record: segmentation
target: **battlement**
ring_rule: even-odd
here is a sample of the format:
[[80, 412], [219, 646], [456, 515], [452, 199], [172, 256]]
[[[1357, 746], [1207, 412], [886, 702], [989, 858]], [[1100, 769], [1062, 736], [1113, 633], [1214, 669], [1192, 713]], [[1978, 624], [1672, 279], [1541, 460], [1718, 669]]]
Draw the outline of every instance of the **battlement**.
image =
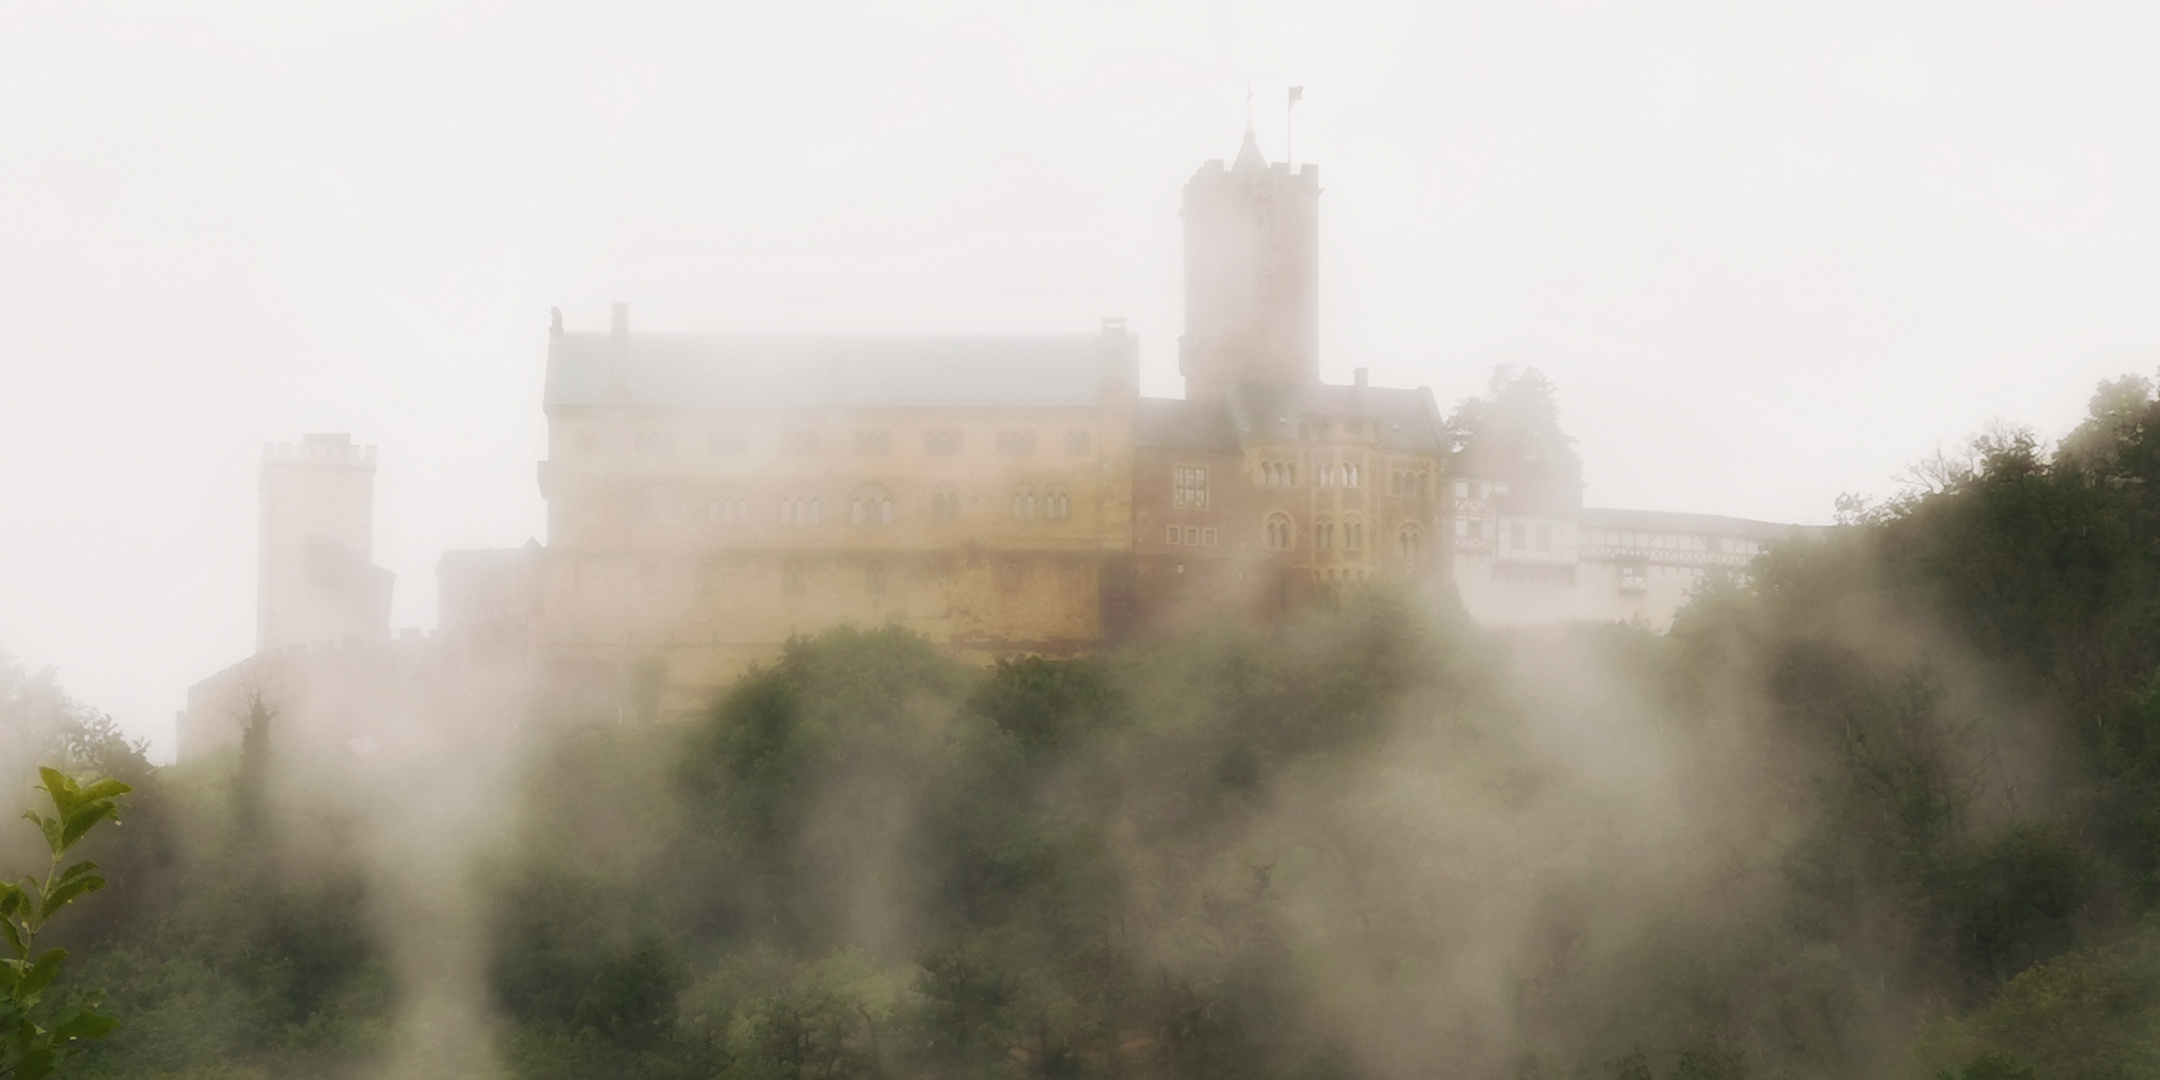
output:
[[265, 445], [262, 455], [262, 464], [299, 463], [351, 464], [373, 466], [377, 448], [371, 445], [360, 445], [353, 443], [349, 434], [339, 433], [305, 434], [298, 443], [273, 443]]
[[1209, 159], [1196, 172], [1190, 182], [1203, 185], [1228, 183], [1232, 177], [1244, 175], [1264, 175], [1275, 181], [1290, 181], [1301, 187], [1312, 188], [1316, 193], [1319, 188], [1319, 165], [1310, 163], [1300, 166], [1293, 172], [1289, 162], [1267, 162], [1263, 170], [1256, 173], [1243, 173], [1227, 164], [1221, 159]]

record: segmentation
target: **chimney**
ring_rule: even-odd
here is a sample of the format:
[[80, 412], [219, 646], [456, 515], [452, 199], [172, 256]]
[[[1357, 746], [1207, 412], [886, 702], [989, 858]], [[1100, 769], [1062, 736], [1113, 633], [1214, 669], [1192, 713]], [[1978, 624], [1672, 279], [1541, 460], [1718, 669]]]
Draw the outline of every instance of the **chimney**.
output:
[[629, 333], [629, 306], [627, 302], [615, 302], [612, 306], [611, 339], [613, 343], [619, 345], [625, 342]]
[[1364, 367], [1359, 367], [1354, 369], [1354, 387], [1363, 388], [1368, 385], [1368, 377], [1369, 369]]

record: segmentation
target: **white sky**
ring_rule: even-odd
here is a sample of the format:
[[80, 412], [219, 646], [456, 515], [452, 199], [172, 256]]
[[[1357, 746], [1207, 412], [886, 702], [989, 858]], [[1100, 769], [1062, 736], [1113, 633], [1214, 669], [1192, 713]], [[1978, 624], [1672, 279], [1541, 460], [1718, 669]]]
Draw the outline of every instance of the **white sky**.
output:
[[1106, 313], [1132, 319], [1150, 393], [1177, 394], [1179, 188], [1202, 160], [1234, 153], [1250, 81], [1263, 145], [1282, 156], [1284, 87], [1301, 83], [1296, 156], [1323, 169], [1323, 372], [1435, 388], [1445, 403], [1479, 390], [1492, 363], [1531, 362], [1557, 381], [1595, 503], [1822, 522], [1839, 491], [1883, 491], [1896, 468], [2000, 415], [2057, 437], [2075, 423], [2096, 379], [2160, 365], [2160, 5], [1846, 2], [1090, 3], [263, 3], [0, 0], [0, 645], [169, 752], [186, 685], [244, 656], [253, 645], [254, 467], [261, 443], [335, 429], [380, 446], [376, 560], [398, 573], [397, 625], [432, 624], [434, 558], [443, 548], [518, 544], [541, 532], [539, 387], [549, 306], [589, 330], [622, 298], [639, 329], [1091, 332]]

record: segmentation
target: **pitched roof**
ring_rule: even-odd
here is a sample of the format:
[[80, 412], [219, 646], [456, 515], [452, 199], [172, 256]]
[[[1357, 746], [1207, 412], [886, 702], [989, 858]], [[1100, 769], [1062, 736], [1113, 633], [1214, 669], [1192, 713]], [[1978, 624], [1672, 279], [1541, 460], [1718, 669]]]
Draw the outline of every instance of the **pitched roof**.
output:
[[1105, 382], [1123, 382], [1119, 367], [1129, 363], [1129, 338], [1114, 334], [977, 336], [721, 335], [633, 333], [618, 341], [610, 334], [566, 332], [554, 337], [549, 350], [544, 405], [620, 405], [684, 408], [958, 407], [1084, 407], [1096, 404]]
[[1362, 418], [1377, 420], [1379, 443], [1387, 448], [1437, 454], [1449, 449], [1428, 390], [1312, 384], [1302, 386], [1248, 382], [1239, 386], [1234, 400], [1240, 430], [1249, 438], [1280, 442], [1301, 439], [1306, 420]]
[[1585, 528], [1722, 535], [1768, 540], [1820, 535], [1821, 527], [1760, 521], [1719, 515], [1679, 512], [1585, 507], [1579, 512], [1578, 523]]
[[1229, 407], [1224, 403], [1175, 399], [1140, 398], [1137, 402], [1134, 420], [1134, 437], [1137, 445], [1235, 455], [1242, 451], [1242, 443]]
[[1135, 420], [1135, 438], [1142, 445], [1237, 454], [1248, 442], [1294, 442], [1304, 440], [1310, 420], [1372, 419], [1378, 422], [1378, 442], [1386, 448], [1435, 454], [1446, 453], [1448, 445], [1429, 392], [1423, 389], [1249, 383], [1240, 385], [1229, 400], [1220, 402], [1141, 398]]

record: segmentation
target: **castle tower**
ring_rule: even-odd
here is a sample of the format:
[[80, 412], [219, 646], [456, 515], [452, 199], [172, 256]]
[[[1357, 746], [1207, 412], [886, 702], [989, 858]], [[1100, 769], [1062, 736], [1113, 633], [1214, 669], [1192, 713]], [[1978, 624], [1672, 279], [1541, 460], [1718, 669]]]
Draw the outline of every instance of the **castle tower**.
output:
[[308, 434], [298, 443], [266, 446], [260, 468], [260, 537], [258, 575], [258, 652], [296, 644], [380, 639], [388, 636], [392, 574], [372, 564], [372, 486], [375, 468], [375, 447], [354, 445], [347, 434]]
[[1182, 214], [1185, 223], [1186, 319], [1180, 359], [1188, 400], [1220, 400], [1241, 382], [1312, 384], [1318, 380], [1317, 231], [1318, 169], [1311, 164], [1292, 174], [1287, 163], [1268, 163], [1249, 129], [1234, 163], [1226, 169], [1220, 159], [1207, 162], [1185, 187]]

